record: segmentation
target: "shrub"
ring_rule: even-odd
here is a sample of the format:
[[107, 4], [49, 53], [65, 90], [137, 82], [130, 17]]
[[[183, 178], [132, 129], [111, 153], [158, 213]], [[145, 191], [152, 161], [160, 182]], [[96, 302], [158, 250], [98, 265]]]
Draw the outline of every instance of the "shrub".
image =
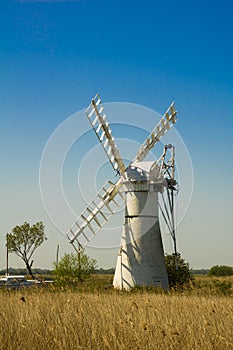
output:
[[54, 273], [56, 276], [56, 280], [57, 284], [61, 285], [61, 286], [77, 284], [77, 282], [82, 281], [89, 275], [93, 273], [97, 263], [96, 260], [92, 259], [86, 254], [82, 250], [79, 254], [65, 254], [57, 266], [54, 262], [55, 269]]
[[168, 276], [169, 284], [170, 288], [181, 289], [183, 289], [186, 285], [186, 287], [191, 285], [189, 284], [193, 281], [193, 277], [190, 270], [189, 263], [184, 260], [178, 252], [178, 254], [166, 255], [165, 258], [166, 265]]
[[223, 265], [219, 266], [220, 265], [216, 265], [212, 267], [211, 267], [208, 273], [209, 276], [229, 276], [233, 275], [233, 267]]
[[232, 293], [232, 282], [230, 281], [222, 281], [214, 280], [213, 283], [217, 294], [224, 295], [231, 295]]

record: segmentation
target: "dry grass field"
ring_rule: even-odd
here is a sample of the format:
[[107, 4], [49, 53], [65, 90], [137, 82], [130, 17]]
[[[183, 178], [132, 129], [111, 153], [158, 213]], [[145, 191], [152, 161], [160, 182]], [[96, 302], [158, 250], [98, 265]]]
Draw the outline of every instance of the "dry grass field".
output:
[[[178, 292], [167, 294], [155, 293], [147, 291], [140, 291], [132, 293], [121, 293], [110, 289], [106, 290], [89, 292], [65, 290], [58, 290], [51, 288], [34, 290], [0, 291], [0, 349], [8, 350], [67, 349], [153, 349], [168, 349], [227, 350], [233, 349], [233, 299], [231, 295], [217, 294], [200, 295], [200, 283], [204, 283], [202, 278], [197, 288], [187, 292]], [[23, 295], [25, 301], [20, 300]]]

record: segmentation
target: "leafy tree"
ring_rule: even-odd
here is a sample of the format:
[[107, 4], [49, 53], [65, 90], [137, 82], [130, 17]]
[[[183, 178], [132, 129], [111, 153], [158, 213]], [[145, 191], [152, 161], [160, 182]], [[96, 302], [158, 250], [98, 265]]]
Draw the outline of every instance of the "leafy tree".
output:
[[7, 234], [7, 245], [9, 253], [14, 253], [21, 258], [24, 262], [28, 271], [29, 275], [33, 278], [32, 267], [33, 262], [32, 257], [36, 249], [47, 239], [45, 235], [44, 230], [45, 226], [42, 222], [38, 222], [31, 226], [26, 221], [23, 225], [14, 227], [12, 230], [12, 232]]
[[233, 275], [233, 267], [222, 265], [218, 266], [220, 265], [216, 265], [212, 267], [211, 267], [208, 273], [209, 276], [229, 276]]
[[97, 261], [91, 258], [86, 254], [82, 251], [77, 254], [70, 253], [72, 254], [65, 254], [58, 264], [54, 263], [55, 268], [54, 273], [56, 277], [57, 282], [61, 285], [74, 284], [79, 281], [83, 281], [87, 276], [94, 272], [97, 265]]
[[190, 270], [189, 263], [185, 262], [185, 261], [181, 256], [180, 254], [174, 255], [176, 254], [171, 254], [173, 255], [166, 255], [165, 258], [166, 265], [167, 269], [169, 284], [170, 288], [182, 289], [185, 286], [189, 286], [191, 281], [193, 281], [193, 277]]

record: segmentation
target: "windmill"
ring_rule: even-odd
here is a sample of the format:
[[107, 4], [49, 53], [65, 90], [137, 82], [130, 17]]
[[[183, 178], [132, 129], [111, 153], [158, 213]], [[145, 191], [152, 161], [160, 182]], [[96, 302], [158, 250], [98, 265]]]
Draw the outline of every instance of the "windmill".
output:
[[[164, 218], [174, 242], [174, 249], [176, 254], [176, 245], [174, 225], [174, 195], [176, 181], [174, 177], [174, 146], [166, 145], [160, 158], [156, 161], [144, 161], [148, 153], [176, 121], [176, 111], [172, 102], [167, 111], [139, 149], [135, 157], [130, 164], [126, 167], [115, 142], [99, 95], [97, 94], [86, 111], [86, 115], [94, 130], [113, 168], [119, 176], [118, 180], [114, 183], [110, 181], [107, 182], [72, 226], [67, 233], [68, 240], [78, 252], [82, 250], [110, 218], [125, 200], [125, 217], [120, 247], [118, 255], [113, 283], [114, 287], [120, 289], [130, 289], [136, 285], [159, 286], [165, 289], [169, 288], [159, 221], [159, 209], [158, 194], [161, 193], [163, 200], [163, 208], [160, 206]], [[164, 198], [164, 191], [168, 196], [168, 205]], [[170, 160], [165, 159], [170, 151]]]

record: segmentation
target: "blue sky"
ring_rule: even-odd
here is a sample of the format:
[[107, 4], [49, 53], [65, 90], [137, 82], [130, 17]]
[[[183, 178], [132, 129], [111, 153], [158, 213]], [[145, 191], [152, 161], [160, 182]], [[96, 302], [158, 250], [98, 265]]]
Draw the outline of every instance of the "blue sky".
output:
[[[231, 1], [165, 1], [69, 1], [6, 1], [0, 3], [0, 68], [1, 84], [0, 88], [1, 132], [1, 217], [0, 266], [4, 267], [5, 262], [4, 241], [5, 234], [13, 227], [26, 221], [33, 222], [41, 220], [45, 223], [48, 240], [35, 254], [35, 266], [50, 267], [55, 258], [56, 244], [60, 244], [62, 253], [72, 251], [64, 238], [50, 221], [42, 204], [39, 188], [39, 166], [44, 147], [53, 131], [70, 115], [88, 106], [91, 99], [98, 91], [105, 102], [127, 102], [139, 104], [163, 113], [171, 101], [175, 100], [179, 118], [176, 128], [184, 140], [192, 159], [194, 174], [194, 187], [191, 205], [177, 233], [179, 250], [193, 267], [207, 267], [217, 264], [233, 265], [232, 251], [233, 241], [231, 219], [233, 190], [231, 179], [233, 175], [232, 155], [233, 115], [233, 38], [232, 15], [233, 5]], [[100, 266], [115, 266], [116, 251], [101, 252], [90, 249], [89, 253], [98, 260]], [[11, 265], [21, 265], [20, 261], [11, 255]]]

